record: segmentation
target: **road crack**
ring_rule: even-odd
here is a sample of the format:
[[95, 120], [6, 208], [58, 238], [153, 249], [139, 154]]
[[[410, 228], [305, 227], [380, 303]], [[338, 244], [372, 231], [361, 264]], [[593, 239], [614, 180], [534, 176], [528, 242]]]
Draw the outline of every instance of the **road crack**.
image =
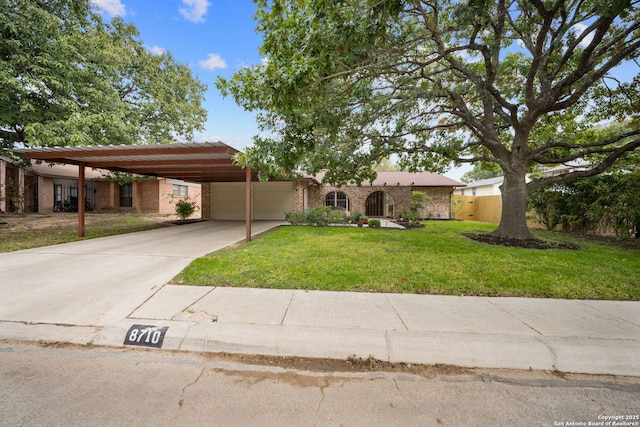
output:
[[179, 407], [183, 407], [184, 403], [184, 396], [188, 388], [189, 388], [198, 383], [204, 374], [206, 370], [206, 368], [202, 368], [199, 374], [194, 381], [184, 387], [183, 388], [181, 393], [180, 398], [178, 401], [178, 405]]

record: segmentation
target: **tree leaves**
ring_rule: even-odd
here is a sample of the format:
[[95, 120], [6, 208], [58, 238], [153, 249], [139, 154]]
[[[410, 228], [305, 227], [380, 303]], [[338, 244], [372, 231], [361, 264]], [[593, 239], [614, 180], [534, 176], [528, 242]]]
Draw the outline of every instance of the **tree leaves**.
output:
[[0, 150], [10, 149], [17, 143], [25, 145], [68, 145], [125, 144], [151, 142], [171, 142], [181, 138], [188, 139], [203, 125], [207, 115], [201, 105], [206, 87], [193, 76], [187, 66], [177, 63], [169, 52], [157, 57], [146, 51], [135, 27], [117, 18], [105, 24], [98, 15], [93, 13], [88, 0], [23, 1], [19, 0], [0, 0], [0, 79], [3, 89], [0, 99]]

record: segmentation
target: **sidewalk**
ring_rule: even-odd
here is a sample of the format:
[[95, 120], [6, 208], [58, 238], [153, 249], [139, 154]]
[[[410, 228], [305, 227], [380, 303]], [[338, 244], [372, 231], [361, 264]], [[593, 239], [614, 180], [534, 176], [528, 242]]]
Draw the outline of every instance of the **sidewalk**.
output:
[[[87, 247], [53, 247], [0, 255], [0, 339], [68, 342], [122, 347], [130, 326], [134, 324], [167, 327], [162, 349], [344, 359], [352, 355], [394, 362], [455, 365], [468, 367], [553, 370], [578, 373], [640, 376], [640, 302], [591, 301], [386, 294], [182, 286], [164, 284], [196, 255], [178, 254], [171, 260], [165, 254], [150, 264], [155, 268], [168, 262], [169, 276], [150, 275], [150, 283], [142, 273], [123, 287], [93, 273], [100, 286], [85, 294], [78, 287], [34, 285], [14, 280], [7, 286], [5, 262], [57, 255], [86, 254]], [[123, 262], [122, 255], [102, 248], [92, 247], [112, 262]], [[137, 247], [132, 253], [139, 257], [152, 257], [152, 251]], [[20, 305], [26, 298], [38, 296], [35, 313], [32, 304]], [[89, 304], [92, 299], [102, 298], [85, 311], [79, 304]], [[148, 241], [159, 252], [158, 235]], [[51, 296], [60, 294], [68, 303], [58, 302]], [[202, 234], [202, 228], [193, 228], [194, 236]], [[112, 243], [112, 249], [120, 245], [124, 239]], [[45, 300], [51, 301], [51, 310], [46, 309]], [[15, 295], [11, 301], [6, 300], [7, 295]], [[74, 314], [69, 305], [80, 312]]]

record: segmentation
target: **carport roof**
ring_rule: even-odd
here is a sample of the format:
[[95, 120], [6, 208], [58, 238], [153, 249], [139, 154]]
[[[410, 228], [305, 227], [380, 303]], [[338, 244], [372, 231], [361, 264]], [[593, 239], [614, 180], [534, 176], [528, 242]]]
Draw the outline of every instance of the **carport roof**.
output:
[[196, 182], [244, 182], [246, 178], [246, 171], [234, 163], [233, 158], [239, 151], [221, 142], [204, 142], [202, 143], [186, 143], [164, 144], [61, 147], [31, 148], [20, 150], [29, 159], [44, 160], [44, 161], [78, 165], [82, 164], [86, 167], [103, 169]]

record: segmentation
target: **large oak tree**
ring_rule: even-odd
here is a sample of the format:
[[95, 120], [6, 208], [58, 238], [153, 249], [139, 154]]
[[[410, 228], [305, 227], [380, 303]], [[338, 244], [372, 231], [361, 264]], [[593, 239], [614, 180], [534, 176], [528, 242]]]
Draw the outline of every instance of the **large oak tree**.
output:
[[[262, 131], [242, 161], [273, 174], [328, 169], [326, 179], [337, 183], [370, 178], [377, 160], [396, 154], [406, 168], [439, 170], [451, 163], [490, 162], [498, 164], [504, 174], [502, 219], [495, 236], [522, 239], [533, 238], [526, 224], [526, 195], [538, 186], [602, 173], [625, 153], [640, 147], [640, 81], [637, 58], [640, 51], [640, 1], [634, 0], [256, 0], [258, 29], [265, 37], [261, 48], [265, 64], [240, 70], [231, 78], [216, 82], [223, 95], [230, 95], [246, 109], [257, 112]], [[525, 174], [536, 166], [556, 165], [578, 159], [591, 163], [593, 168], [526, 181]], [[610, 133], [593, 131], [595, 126], [617, 120], [632, 124], [630, 130]]]
[[177, 63], [170, 53], [155, 56], [145, 49], [134, 26], [119, 19], [106, 23], [92, 9], [88, 0], [0, 0], [0, 141], [0, 152], [12, 149], [18, 144], [22, 146], [48, 146], [172, 142], [180, 138], [189, 139], [195, 131], [201, 129], [206, 118], [206, 112], [201, 105], [206, 87], [193, 76], [187, 66]]

